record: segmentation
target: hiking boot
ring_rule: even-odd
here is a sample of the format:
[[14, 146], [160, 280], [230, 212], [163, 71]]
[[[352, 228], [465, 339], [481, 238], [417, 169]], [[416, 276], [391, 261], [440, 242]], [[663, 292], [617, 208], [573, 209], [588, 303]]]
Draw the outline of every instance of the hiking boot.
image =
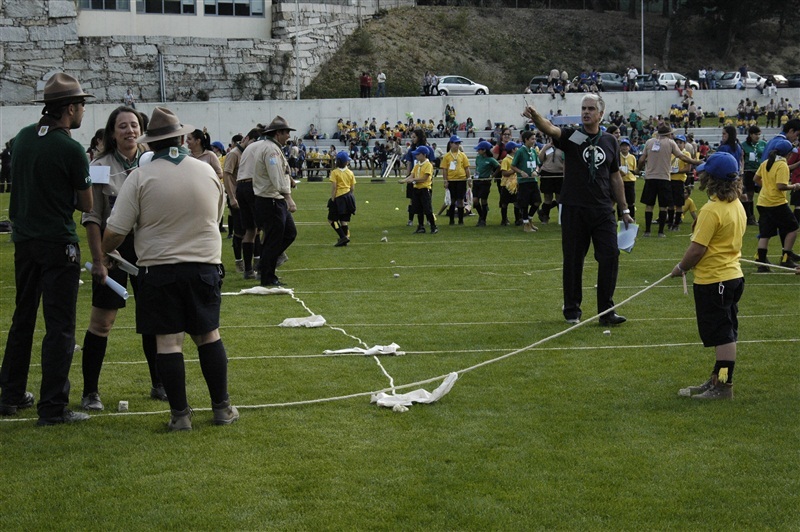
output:
[[350, 241], [351, 240], [347, 237], [345, 236], [340, 238], [334, 246], [337, 247], [342, 247], [347, 245]]
[[151, 388], [150, 395], [152, 399], [163, 401], [167, 401], [168, 397], [165, 390], [163, 385], [159, 385]]
[[800, 255], [797, 254], [792, 251], [785, 251], [785, 254], [788, 255], [789, 259], [790, 259], [795, 262], [800, 262]]
[[509, 226], [510, 224], [509, 220], [505, 219], [506, 220], [502, 220], [500, 225], [503, 226]]
[[704, 392], [703, 393], [691, 396], [694, 399], [733, 399], [732, 389], [734, 384], [717, 382]]
[[192, 429], [191, 419], [192, 415], [192, 408], [188, 407], [182, 411], [171, 410], [171, 418], [168, 424], [169, 431], [184, 431]]
[[486, 221], [481, 219], [479, 219], [476, 225], [476, 227], [485, 227], [486, 225]]
[[792, 268], [792, 269], [797, 268], [797, 264], [791, 259], [787, 253], [782, 254], [782, 261], [781, 259], [780, 265], [781, 267]]
[[[289, 260], [288, 255], [284, 252], [282, 252], [277, 259], [276, 264], [276, 268], [279, 267]], [[349, 230], [347, 236], [349, 237]]]
[[678, 395], [684, 397], [690, 397], [696, 395], [701, 394], [707, 391], [713, 387], [712, 379], [710, 377], [707, 381], [700, 385], [683, 388], [679, 390]]
[[239, 273], [244, 273], [244, 268], [243, 259], [239, 259], [235, 261], [235, 271]]
[[666, 238], [666, 234], [662, 232], [659, 232], [657, 236], [659, 237], [657, 238]]
[[423, 234], [426, 232], [425, 228], [426, 227], [420, 226], [415, 230], [414, 234]]
[[413, 227], [413, 222], [414, 221], [410, 220], [407, 222], [407, 226], [411, 227], [412, 225]]
[[252, 280], [256, 279], [256, 276], [254, 270], [248, 270], [243, 273], [243, 279], [246, 280]]
[[439, 233], [439, 231], [437, 227], [433, 227], [430, 232], [431, 234], [435, 234]]
[[81, 409], [89, 411], [102, 411], [104, 408], [100, 398], [99, 393], [94, 392], [84, 396], [81, 400]]
[[756, 220], [754, 216], [749, 216], [747, 220], [747, 225], [750, 226], [758, 226], [758, 222]]
[[212, 401], [213, 421], [214, 425], [225, 425], [230, 424], [239, 419], [239, 413], [236, 407], [232, 406], [229, 399], [221, 403], [215, 405]]
[[18, 410], [29, 408], [33, 406], [35, 402], [34, 394], [26, 391], [24, 394], [22, 399], [16, 404], [12, 404], [0, 403], [0, 415], [15, 415]]
[[523, 223], [523, 231], [526, 232], [535, 232], [533, 231], [531, 222], [528, 221]]
[[[757, 273], [770, 273], [771, 271], [769, 267], [767, 266], [758, 266], [757, 269]], [[764, 264], [771, 264], [771, 263], [768, 259], [760, 260], [756, 259], [756, 262]]]
[[618, 325], [623, 323], [628, 320], [623, 316], [619, 315], [614, 312], [611, 312], [600, 317], [599, 322], [600, 326]]
[[91, 418], [88, 414], [76, 412], [66, 409], [65, 409], [61, 415], [52, 417], [44, 418], [40, 417], [36, 424], [39, 426], [48, 426], [71, 423], [87, 420]]
[[642, 238], [647, 238], [651, 237], [651, 233], [649, 232], [644, 232], [642, 236], [644, 237]]

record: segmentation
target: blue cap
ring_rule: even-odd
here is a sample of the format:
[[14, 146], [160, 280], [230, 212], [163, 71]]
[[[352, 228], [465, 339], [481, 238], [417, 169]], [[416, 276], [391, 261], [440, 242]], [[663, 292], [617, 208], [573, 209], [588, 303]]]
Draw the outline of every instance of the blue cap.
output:
[[780, 138], [776, 139], [772, 146], [770, 146], [770, 150], [776, 150], [778, 154], [783, 157], [793, 152], [797, 153], [797, 150], [790, 141]]
[[485, 140], [480, 142], [475, 146], [475, 150], [485, 150], [490, 151], [493, 147], [491, 143]]
[[452, 143], [462, 143], [462, 139], [457, 135], [452, 135], [449, 141]]
[[735, 181], [738, 177], [738, 172], [739, 168], [738, 163], [735, 157], [729, 153], [725, 152], [716, 152], [710, 156], [705, 162], [697, 167], [698, 173], [706, 172], [714, 178], [722, 180]]
[[627, 146], [632, 146], [632, 144], [630, 140], [626, 137], [622, 137], [620, 140], [620, 145], [625, 144], [629, 145]]
[[342, 150], [343, 151], [339, 151], [336, 155], [336, 161], [339, 162], [343, 162], [347, 163], [351, 160], [348, 153], [346, 151]]
[[509, 152], [521, 146], [522, 145], [513, 141], [508, 141], [510, 142], [505, 143], [505, 149], [508, 153]]
[[420, 155], [425, 155], [427, 158], [430, 155], [427, 146], [420, 146], [412, 152], [412, 156], [416, 157]]
[[686, 142], [687, 140], [685, 136], [683, 135], [676, 135], [675, 138], [675, 140], [679, 140], [683, 142]]
[[218, 149], [223, 152], [225, 152], [225, 147], [222, 142], [218, 141], [216, 141], [211, 144], [212, 147], [216, 147]]

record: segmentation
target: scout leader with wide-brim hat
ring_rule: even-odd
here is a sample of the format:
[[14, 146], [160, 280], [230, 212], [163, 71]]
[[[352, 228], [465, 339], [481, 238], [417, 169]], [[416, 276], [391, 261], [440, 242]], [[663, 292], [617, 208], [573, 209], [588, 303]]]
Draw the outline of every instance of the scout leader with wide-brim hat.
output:
[[296, 131], [295, 129], [290, 127], [287, 122], [284, 118], [280, 116], [276, 116], [269, 125], [265, 128], [264, 133], [268, 133], [273, 132], [284, 130], [291, 131]]
[[185, 135], [195, 130], [194, 126], [186, 124], [182, 124], [178, 117], [169, 109], [162, 107], [156, 107], [153, 112], [147, 127], [145, 134], [137, 138], [137, 143], [149, 143]]
[[82, 89], [77, 79], [63, 72], [59, 72], [50, 77], [45, 84], [43, 98], [38, 100], [33, 100], [33, 103], [43, 103], [48, 106], [60, 104], [63, 105], [70, 103], [79, 102], [83, 101], [87, 98], [95, 98], [95, 96], [85, 93]]

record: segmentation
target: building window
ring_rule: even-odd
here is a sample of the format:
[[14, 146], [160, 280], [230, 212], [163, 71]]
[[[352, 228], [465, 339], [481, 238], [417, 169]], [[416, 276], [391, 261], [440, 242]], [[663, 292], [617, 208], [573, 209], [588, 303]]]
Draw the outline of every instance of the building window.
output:
[[121, 11], [129, 11], [130, 7], [130, 0], [79, 0], [79, 9], [94, 10]]
[[137, 13], [158, 14], [195, 14], [196, 10], [195, 5], [197, 0], [136, 0]]
[[204, 0], [205, 15], [232, 16], [243, 16], [264, 17], [264, 0]]

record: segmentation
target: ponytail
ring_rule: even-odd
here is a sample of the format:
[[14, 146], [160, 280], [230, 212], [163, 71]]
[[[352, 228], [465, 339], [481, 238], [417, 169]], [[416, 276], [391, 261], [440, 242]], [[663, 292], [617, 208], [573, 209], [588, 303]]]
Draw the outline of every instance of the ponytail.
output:
[[775, 161], [777, 154], [777, 150], [774, 149], [770, 151], [767, 162], [766, 167], [766, 171], [770, 171]]

